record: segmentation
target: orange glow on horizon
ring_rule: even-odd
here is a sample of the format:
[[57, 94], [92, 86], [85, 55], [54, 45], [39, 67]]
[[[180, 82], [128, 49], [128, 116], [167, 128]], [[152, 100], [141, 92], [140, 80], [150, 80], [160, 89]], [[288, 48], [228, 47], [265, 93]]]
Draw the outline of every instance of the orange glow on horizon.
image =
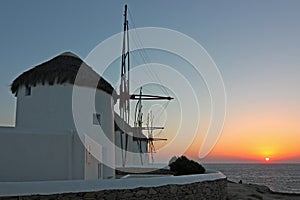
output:
[[[280, 110], [272, 108], [261, 107], [257, 109], [249, 108], [246, 106], [234, 112], [228, 113], [222, 133], [216, 144], [208, 155], [199, 160], [213, 162], [247, 162], [266, 163], [265, 158], [269, 158], [269, 163], [284, 162], [300, 162], [300, 150], [299, 146], [300, 142], [300, 125], [299, 121], [300, 117], [300, 112], [298, 115], [292, 114], [284, 110]], [[198, 128], [198, 135], [194, 138], [183, 137], [182, 140], [193, 140], [192, 144], [189, 147], [183, 154], [193, 159], [199, 159], [199, 153], [202, 143], [205, 138], [205, 133], [209, 127], [209, 121], [202, 120]], [[172, 140], [175, 136], [174, 129], [163, 132], [168, 140], [167, 142], [157, 142], [155, 147], [162, 147]], [[156, 156], [158, 157], [162, 156], [166, 160], [170, 159], [170, 155], [163, 155], [161, 154]], [[172, 149], [168, 152], [176, 152], [176, 149]], [[173, 129], [175, 126], [170, 125]]]
[[[286, 116], [275, 115], [261, 116], [255, 115], [253, 116], [240, 116], [234, 119], [228, 120], [217, 143], [209, 154], [204, 160], [227, 162], [225, 161], [258, 162], [300, 162], [300, 151], [299, 147], [300, 139], [299, 135], [300, 129], [300, 125], [297, 119], [292, 119]], [[186, 151], [186, 155], [193, 157], [197, 157], [201, 144], [203, 140], [203, 136], [199, 136], [194, 141], [190, 148]]]

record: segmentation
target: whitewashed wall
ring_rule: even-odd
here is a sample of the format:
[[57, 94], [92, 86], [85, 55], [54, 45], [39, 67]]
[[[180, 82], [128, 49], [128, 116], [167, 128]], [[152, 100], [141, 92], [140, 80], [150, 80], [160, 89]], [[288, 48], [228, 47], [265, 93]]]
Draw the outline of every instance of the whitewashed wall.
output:
[[77, 139], [73, 137], [75, 136], [70, 133], [58, 133], [50, 132], [41, 134], [32, 132], [22, 132], [14, 130], [9, 131], [2, 128], [0, 128], [0, 157], [1, 161], [0, 168], [0, 181], [30, 181], [53, 180], [83, 179], [84, 165], [79, 163], [84, 163], [83, 145], [82, 147]]
[[[104, 164], [102, 166], [103, 178], [115, 178], [115, 148], [114, 119], [114, 115], [113, 108], [114, 102], [112, 96], [100, 90], [97, 90], [96, 95], [94, 90], [89, 88], [77, 87], [73, 93], [76, 100], [73, 101], [73, 116], [76, 123], [76, 129], [80, 136], [83, 141], [85, 140], [85, 134], [102, 148], [102, 156], [97, 158]], [[94, 120], [92, 115], [96, 113], [100, 114], [100, 124], [93, 124]], [[93, 156], [97, 157], [98, 153], [92, 151]]]
[[[16, 127], [11, 129], [0, 127], [0, 181], [50, 180], [83, 179], [114, 178], [115, 173], [114, 168], [101, 165], [99, 170], [99, 163], [93, 156], [88, 164], [86, 156], [87, 154], [82, 142], [85, 142], [84, 137], [80, 140], [73, 120], [72, 103], [72, 99], [73, 85], [69, 84], [61, 85], [38, 85], [31, 88], [31, 95], [25, 96], [25, 87], [21, 87], [17, 94]], [[100, 141], [101, 150], [100, 155], [104, 162], [114, 166], [115, 158], [114, 144], [114, 115], [113, 108], [114, 102], [112, 96], [100, 90], [97, 90], [96, 97], [96, 112], [101, 113], [101, 126], [111, 143], [101, 143], [104, 136], [99, 134], [97, 126], [93, 124], [93, 116], [95, 109], [85, 111], [85, 116], [88, 124], [80, 134], [87, 135], [96, 141]], [[83, 90], [90, 92], [95, 90], [90, 88], [82, 87]], [[102, 174], [95, 173], [96, 169]]]
[[41, 130], [68, 131], [75, 130], [72, 113], [72, 84], [54, 85], [50, 86], [46, 84], [44, 85], [38, 85], [35, 87], [31, 87], [31, 95], [26, 97], [25, 92], [25, 87], [19, 88], [17, 95], [16, 122], [16, 128], [19, 128], [33, 130]]

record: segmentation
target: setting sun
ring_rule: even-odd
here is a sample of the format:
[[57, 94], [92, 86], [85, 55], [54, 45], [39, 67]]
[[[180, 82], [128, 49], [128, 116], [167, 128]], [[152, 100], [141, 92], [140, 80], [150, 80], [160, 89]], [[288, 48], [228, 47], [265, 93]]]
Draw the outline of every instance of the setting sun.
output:
[[267, 162], [271, 159], [268, 157], [266, 157], [265, 160]]

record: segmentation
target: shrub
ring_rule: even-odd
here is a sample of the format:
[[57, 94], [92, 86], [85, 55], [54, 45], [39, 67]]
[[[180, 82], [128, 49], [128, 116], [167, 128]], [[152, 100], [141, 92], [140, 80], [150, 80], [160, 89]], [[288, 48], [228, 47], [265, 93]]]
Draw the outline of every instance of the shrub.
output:
[[199, 163], [192, 160], [190, 160], [184, 156], [182, 156], [178, 158], [177, 157], [173, 157], [169, 162], [170, 172], [171, 170], [174, 174], [175, 175], [184, 175], [197, 174], [201, 174], [205, 172], [205, 168], [200, 164]]

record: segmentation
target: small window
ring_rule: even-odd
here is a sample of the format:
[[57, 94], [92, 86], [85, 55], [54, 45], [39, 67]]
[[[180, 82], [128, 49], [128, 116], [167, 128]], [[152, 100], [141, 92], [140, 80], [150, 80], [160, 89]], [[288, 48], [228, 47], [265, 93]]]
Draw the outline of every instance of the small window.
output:
[[25, 96], [30, 96], [31, 94], [31, 87], [27, 86], [26, 85], [25, 92]]
[[94, 113], [93, 116], [93, 124], [96, 125], [101, 125], [101, 115], [98, 113]]

